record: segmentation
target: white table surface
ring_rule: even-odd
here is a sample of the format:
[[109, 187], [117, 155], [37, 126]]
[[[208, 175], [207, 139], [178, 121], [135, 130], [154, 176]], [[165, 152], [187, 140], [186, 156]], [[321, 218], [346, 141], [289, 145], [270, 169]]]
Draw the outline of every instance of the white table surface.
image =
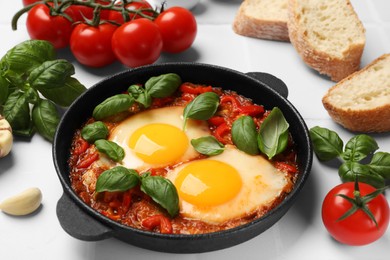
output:
[[[11, 154], [5, 158], [0, 159], [0, 200], [33, 186], [39, 187], [43, 193], [43, 200], [41, 209], [32, 215], [24, 217], [13, 217], [0, 212], [0, 259], [53, 259], [60, 260], [150, 259], [235, 259], [333, 259], [390, 259], [390, 228], [381, 239], [370, 245], [359, 247], [352, 247], [339, 244], [330, 237], [322, 224], [320, 213], [323, 198], [332, 187], [340, 183], [336, 167], [321, 163], [314, 157], [311, 175], [297, 201], [284, 217], [272, 227], [260, 235], [244, 243], [227, 249], [201, 254], [166, 254], [138, 248], [115, 239], [111, 239], [95, 242], [80, 241], [70, 236], [60, 227], [56, 214], [56, 205], [63, 192], [52, 162], [51, 144], [36, 134], [30, 141], [16, 138]], [[168, 61], [193, 61], [220, 65], [244, 72], [259, 71], [271, 73], [284, 81], [289, 88], [289, 99], [301, 113], [309, 128], [318, 125], [337, 131], [345, 142], [354, 135], [333, 122], [321, 104], [321, 98], [334, 83], [308, 68], [300, 59], [291, 44], [243, 37], [235, 34], [231, 28], [232, 22], [242, 0], [201, 0], [200, 4], [193, 10], [198, 23], [198, 35], [191, 49], [181, 54], [171, 55], [164, 55], [156, 62], [161, 63]], [[382, 54], [390, 52], [390, 0], [375, 0], [367, 1], [351, 0], [366, 29], [367, 42], [362, 59], [363, 66]], [[26, 14], [20, 19], [18, 31], [12, 31], [10, 22], [13, 14], [22, 7], [21, 0], [1, 0], [0, 17], [0, 56], [4, 55], [11, 47], [29, 38], [25, 25]], [[71, 55], [69, 49], [58, 51], [58, 57], [69, 59], [75, 65], [77, 78], [88, 87], [96, 83], [107, 76], [127, 69], [118, 63], [102, 69], [92, 69], [80, 66]], [[390, 133], [373, 135], [378, 142], [380, 150], [390, 152]], [[390, 202], [390, 191], [386, 197]]]

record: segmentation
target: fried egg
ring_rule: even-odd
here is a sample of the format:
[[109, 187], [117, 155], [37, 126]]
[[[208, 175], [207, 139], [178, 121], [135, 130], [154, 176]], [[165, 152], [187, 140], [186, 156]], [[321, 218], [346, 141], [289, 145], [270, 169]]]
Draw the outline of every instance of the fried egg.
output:
[[181, 162], [186, 162], [199, 156], [199, 154], [190, 144], [191, 139], [199, 138], [200, 137], [210, 135], [210, 131], [207, 122], [189, 119], [184, 132], [183, 130], [183, 111], [184, 107], [176, 106], [174, 107], [166, 107], [149, 110], [138, 113], [126, 119], [116, 126], [110, 135], [109, 140], [115, 142], [123, 148], [125, 152], [125, 157], [121, 163], [125, 167], [141, 172], [151, 168], [163, 167]]
[[261, 156], [255, 156], [249, 155], [237, 149], [231, 145], [227, 145], [224, 152], [218, 155], [204, 159], [195, 160], [182, 164], [167, 174], [167, 178], [173, 182], [178, 192], [180, 212], [183, 216], [191, 219], [195, 219], [214, 224], [218, 224], [244, 216], [264, 207], [271, 206], [273, 203], [289, 185], [289, 181], [284, 174], [273, 166], [270, 162]]

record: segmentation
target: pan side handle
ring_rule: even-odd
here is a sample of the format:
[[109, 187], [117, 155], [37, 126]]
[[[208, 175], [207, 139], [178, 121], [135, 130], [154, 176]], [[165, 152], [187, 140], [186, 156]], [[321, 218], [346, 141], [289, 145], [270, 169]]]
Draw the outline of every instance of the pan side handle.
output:
[[287, 99], [289, 93], [288, 89], [285, 83], [280, 79], [270, 74], [262, 72], [249, 72], [245, 74], [265, 84], [276, 91], [277, 92], [282, 96]]
[[65, 231], [71, 236], [81, 240], [88, 241], [97, 241], [105, 239], [112, 237], [112, 229], [104, 225], [89, 215], [76, 205], [74, 201], [73, 202], [65, 192], [57, 203], [56, 213], [59, 220], [60, 224]]

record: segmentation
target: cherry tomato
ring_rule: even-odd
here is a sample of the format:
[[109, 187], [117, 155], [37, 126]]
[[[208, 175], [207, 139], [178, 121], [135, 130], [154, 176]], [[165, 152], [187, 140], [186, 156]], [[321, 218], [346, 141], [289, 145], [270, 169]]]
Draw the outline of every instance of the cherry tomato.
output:
[[154, 63], [160, 56], [163, 44], [160, 32], [157, 26], [151, 21], [145, 18], [140, 18], [126, 23], [120, 26], [115, 32], [112, 38], [112, 47], [115, 54], [120, 61], [125, 65], [131, 67], [136, 67]]
[[37, 2], [42, 1], [40, 0], [23, 0], [23, 5], [26, 6], [34, 3]]
[[74, 29], [71, 36], [70, 41], [70, 48], [73, 54], [78, 61], [82, 64], [92, 67], [100, 67], [108, 65], [114, 62], [116, 58], [112, 50], [111, 43], [112, 36], [117, 28], [114, 24], [104, 23], [95, 27], [85, 24], [78, 24]]
[[[354, 199], [354, 182], [348, 182], [339, 185], [330, 190], [323, 201], [322, 210], [322, 217], [324, 225], [333, 238], [342, 243], [350, 245], [365, 245], [373, 242], [380, 238], [385, 232], [389, 223], [389, 206], [383, 194], [382, 193], [366, 204], [370, 211], [371, 211], [377, 222], [378, 227], [374, 222], [363, 210], [359, 209], [354, 213], [343, 220], [339, 220], [352, 206], [352, 204], [344, 198], [335, 195], [342, 194]], [[364, 196], [376, 190], [375, 188], [365, 183], [359, 183], [359, 187], [361, 195]]]
[[197, 32], [197, 24], [195, 18], [191, 12], [184, 8], [180, 7], [171, 7], [162, 12], [155, 20], [156, 25], [159, 27], [163, 40], [163, 51], [171, 53], [176, 53], [181, 52], [187, 49], [191, 46], [195, 39]]
[[[140, 0], [132, 2], [131, 2], [126, 5], [126, 9], [129, 10], [134, 10], [132, 11], [143, 9], [152, 9], [152, 7], [149, 3], [144, 0]], [[109, 14], [108, 19], [110, 21], [111, 21], [115, 22], [119, 24], [123, 24], [124, 22], [123, 16], [122, 16], [121, 12], [111, 10]], [[141, 16], [131, 12], [129, 12], [129, 21], [136, 19], [143, 17]], [[145, 11], [141, 12], [147, 15], [151, 16], [154, 14], [151, 12]]]
[[69, 43], [70, 36], [72, 32], [72, 22], [64, 17], [59, 15], [51, 16], [49, 7], [44, 4], [38, 4], [31, 9], [28, 13], [26, 22], [27, 30], [32, 40], [33, 39], [46, 40], [52, 43], [55, 48], [60, 48], [67, 47]]

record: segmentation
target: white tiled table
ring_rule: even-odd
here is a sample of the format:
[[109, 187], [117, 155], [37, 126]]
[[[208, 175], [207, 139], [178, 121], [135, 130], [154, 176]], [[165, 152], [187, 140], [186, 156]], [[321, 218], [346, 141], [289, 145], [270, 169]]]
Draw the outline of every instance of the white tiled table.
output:
[[[0, 213], [0, 259], [51, 259], [62, 260], [151, 259], [155, 258], [164, 259], [297, 259], [343, 259], [390, 259], [390, 230], [378, 241], [365, 247], [350, 247], [339, 244], [332, 240], [323, 226], [320, 215], [321, 203], [326, 193], [334, 186], [340, 183], [336, 169], [329, 165], [319, 163], [315, 157], [311, 175], [297, 202], [280, 221], [264, 233], [249, 241], [231, 248], [208, 253], [179, 255], [160, 253], [138, 248], [114, 239], [95, 242], [87, 242], [76, 240], [64, 232], [58, 222], [55, 211], [57, 202], [62, 194], [62, 188], [55, 172], [52, 162], [50, 143], [36, 135], [29, 141], [16, 138], [12, 152], [9, 156], [0, 160], [0, 200], [32, 186], [40, 187], [43, 192], [43, 207], [36, 214], [26, 217], [13, 217]], [[201, 0], [200, 4], [193, 10], [198, 22], [198, 34], [193, 48], [179, 55], [163, 55], [158, 62], [175, 61], [193, 61], [220, 65], [244, 72], [257, 71], [268, 72], [282, 79], [289, 88], [289, 99], [301, 113], [309, 128], [318, 125], [337, 131], [345, 142], [354, 135], [332, 122], [320, 101], [326, 90], [334, 84], [310, 69], [302, 62], [290, 44], [249, 38], [236, 35], [230, 27], [241, 0]], [[361, 64], [365, 65], [382, 54], [390, 52], [390, 0], [377, 0], [365, 1], [353, 0], [352, 2], [367, 31], [367, 42]], [[20, 19], [18, 31], [12, 31], [10, 23], [12, 16], [22, 5], [20, 0], [9, 1], [1, 0], [0, 17], [0, 57], [16, 44], [29, 38], [25, 26], [26, 15]], [[109, 75], [127, 69], [118, 63], [102, 69], [85, 68], [76, 62], [68, 50], [63, 50], [58, 53], [59, 57], [69, 59], [76, 67], [76, 77], [88, 87]], [[390, 151], [390, 133], [374, 135], [382, 151]], [[386, 198], [390, 201], [389, 191]]]

